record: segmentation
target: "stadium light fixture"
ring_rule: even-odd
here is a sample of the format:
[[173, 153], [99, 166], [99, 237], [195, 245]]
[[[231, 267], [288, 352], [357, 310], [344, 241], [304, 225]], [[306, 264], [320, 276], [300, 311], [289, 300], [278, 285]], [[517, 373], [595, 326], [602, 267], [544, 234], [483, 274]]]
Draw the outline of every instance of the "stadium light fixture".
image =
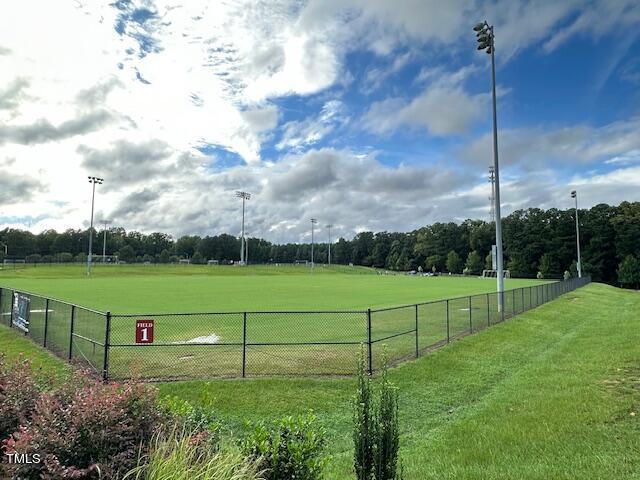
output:
[[334, 226], [331, 224], [327, 224], [326, 227], [328, 230], [328, 241], [329, 239], [328, 248], [328, 262], [329, 268], [331, 265], [331, 228]]
[[106, 263], [106, 245], [107, 225], [112, 222], [110, 220], [103, 219], [98, 222], [104, 225], [103, 236], [103, 251], [102, 264]]
[[575, 199], [575, 212], [576, 232], [577, 254], [577, 263], [578, 277], [581, 278], [582, 276], [581, 261], [580, 242], [579, 227], [578, 208], [577, 193], [574, 189], [571, 193], [571, 197]]
[[240, 264], [243, 265], [245, 264], [245, 239], [244, 232], [245, 210], [245, 201], [251, 199], [251, 193], [246, 192], [242, 191], [236, 191], [235, 196], [242, 199], [242, 226], [241, 235], [240, 258]]
[[314, 265], [314, 226], [318, 223], [317, 219], [313, 218], [310, 219], [311, 223], [311, 267], [313, 271]]
[[93, 227], [94, 214], [95, 192], [95, 188], [96, 184], [102, 184], [104, 181], [104, 179], [97, 177], [93, 176], [89, 176], [88, 179], [92, 186], [91, 216], [90, 220], [89, 241], [89, 245], [87, 261], [87, 276], [91, 276], [92, 262], [92, 249]]
[[498, 155], [497, 118], [496, 86], [495, 71], [495, 40], [493, 27], [485, 21], [475, 25], [473, 29], [476, 33], [478, 44], [478, 50], [484, 50], [491, 55], [493, 122], [493, 143], [494, 163], [493, 167], [494, 173], [494, 206], [496, 229], [496, 244], [497, 256], [496, 260], [498, 303], [498, 311], [503, 312], [504, 288], [503, 251], [500, 200], [499, 166]]

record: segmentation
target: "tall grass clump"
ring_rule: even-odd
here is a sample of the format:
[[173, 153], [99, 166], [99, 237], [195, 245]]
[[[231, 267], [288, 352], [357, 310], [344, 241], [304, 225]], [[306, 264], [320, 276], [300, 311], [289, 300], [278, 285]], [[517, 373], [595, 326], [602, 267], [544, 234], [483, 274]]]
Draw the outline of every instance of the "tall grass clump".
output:
[[388, 362], [386, 348], [383, 353], [382, 372], [379, 387], [374, 390], [372, 380], [366, 369], [365, 351], [363, 345], [358, 356], [357, 373], [357, 389], [354, 401], [354, 430], [353, 434], [354, 446], [354, 468], [357, 480], [400, 480], [402, 476], [402, 469], [398, 462], [399, 442], [398, 389], [388, 378]]
[[201, 437], [186, 430], [174, 429], [167, 433], [156, 435], [148, 455], [139, 457], [138, 466], [131, 470], [122, 478], [125, 480], [263, 480], [258, 461], [246, 458], [236, 450], [221, 450], [207, 442], [201, 441]]

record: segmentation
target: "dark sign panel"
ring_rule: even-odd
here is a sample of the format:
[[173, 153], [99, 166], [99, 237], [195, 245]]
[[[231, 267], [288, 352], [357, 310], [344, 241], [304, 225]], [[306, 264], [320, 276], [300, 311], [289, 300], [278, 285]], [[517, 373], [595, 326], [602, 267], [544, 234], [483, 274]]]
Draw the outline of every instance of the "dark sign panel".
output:
[[14, 291], [13, 302], [12, 322], [14, 326], [27, 333], [29, 328], [30, 302], [30, 297]]

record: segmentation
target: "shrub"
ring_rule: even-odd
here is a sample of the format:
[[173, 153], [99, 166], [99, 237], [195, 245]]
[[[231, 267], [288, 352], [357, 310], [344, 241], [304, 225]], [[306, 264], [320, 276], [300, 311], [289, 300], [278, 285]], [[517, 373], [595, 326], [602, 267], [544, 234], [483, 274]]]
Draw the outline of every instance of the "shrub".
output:
[[316, 426], [316, 417], [311, 413], [306, 416], [292, 417], [286, 417], [267, 426], [263, 423], [257, 424], [254, 428], [253, 432], [240, 442], [241, 451], [251, 459], [258, 462], [260, 469], [264, 471], [264, 480], [316, 480], [321, 479], [329, 458], [323, 455], [326, 443], [324, 430]]
[[0, 441], [7, 439], [10, 435], [18, 430], [19, 426], [27, 423], [31, 418], [40, 394], [32, 375], [30, 363], [21, 357], [9, 366], [0, 353]]
[[40, 263], [42, 259], [41, 255], [36, 253], [36, 254], [27, 255], [25, 258], [25, 262], [27, 263], [31, 263], [35, 264], [36, 263]]
[[258, 461], [244, 458], [238, 451], [217, 451], [206, 445], [199, 445], [194, 439], [198, 436], [185, 430], [174, 429], [165, 435], [156, 435], [148, 456], [139, 457], [138, 466], [127, 473], [122, 479], [151, 480], [257, 480], [262, 478], [259, 471]]
[[23, 454], [44, 454], [44, 460], [41, 464], [8, 465], [7, 470], [17, 478], [94, 478], [99, 472], [106, 478], [116, 477], [135, 466], [139, 449], [150, 441], [155, 428], [163, 418], [156, 404], [155, 391], [139, 384], [114, 384], [104, 385], [94, 382], [82, 386], [73, 393], [68, 390], [43, 394], [38, 398], [30, 421], [5, 442], [6, 453], [17, 452]]
[[58, 255], [58, 258], [61, 263], [69, 263], [73, 261], [73, 256], [72, 254], [67, 252], [63, 252]]
[[353, 413], [354, 425], [353, 439], [354, 441], [354, 467], [357, 480], [370, 480], [372, 476], [374, 461], [373, 460], [373, 434], [374, 430], [372, 413], [373, 409], [372, 403], [373, 397], [370, 377], [366, 370], [366, 365], [364, 345], [362, 345], [358, 356], [357, 369], [357, 390], [354, 402], [354, 409]]
[[177, 428], [199, 434], [206, 434], [204, 437], [212, 448], [216, 449], [218, 448], [222, 430], [222, 424], [215, 415], [212, 410], [198, 405], [194, 405], [177, 397], [166, 397], [159, 402], [161, 407], [170, 421], [171, 428]]
[[354, 468], [357, 480], [397, 480], [402, 478], [402, 470], [398, 463], [399, 441], [398, 399], [397, 388], [389, 381], [387, 376], [388, 366], [386, 348], [383, 354], [382, 377], [378, 393], [373, 390], [371, 379], [366, 370], [364, 350], [363, 346], [358, 357], [357, 374], [357, 392], [354, 399]]

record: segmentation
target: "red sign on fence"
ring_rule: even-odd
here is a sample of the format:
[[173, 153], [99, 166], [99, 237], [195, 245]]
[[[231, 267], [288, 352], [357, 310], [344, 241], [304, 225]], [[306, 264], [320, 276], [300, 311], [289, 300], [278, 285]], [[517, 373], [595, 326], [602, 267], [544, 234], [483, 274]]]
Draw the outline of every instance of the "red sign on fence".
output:
[[136, 344], [148, 344], [153, 343], [154, 329], [154, 320], [136, 320]]

